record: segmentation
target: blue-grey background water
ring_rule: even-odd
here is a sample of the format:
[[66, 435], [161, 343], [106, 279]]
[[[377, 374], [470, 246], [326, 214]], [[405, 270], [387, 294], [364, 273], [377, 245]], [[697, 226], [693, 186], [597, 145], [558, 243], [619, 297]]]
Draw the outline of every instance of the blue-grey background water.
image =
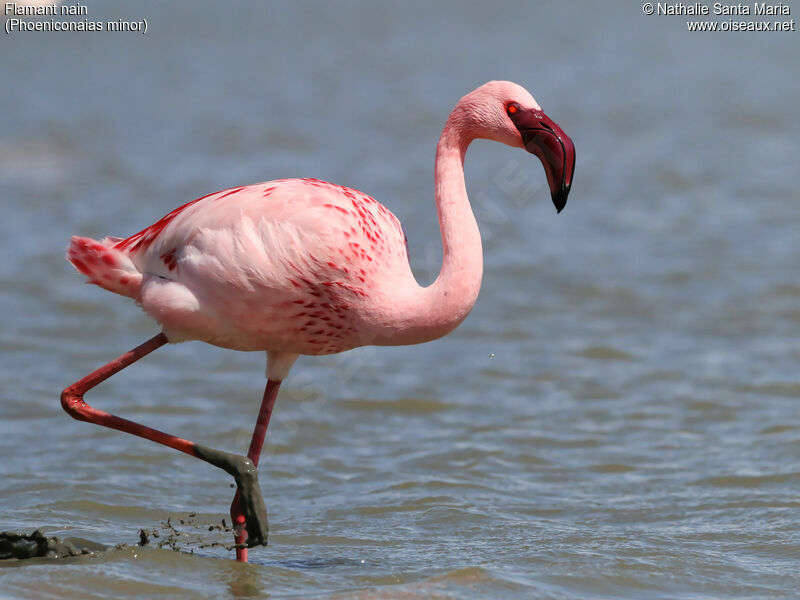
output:
[[[303, 597], [416, 598], [793, 598], [800, 588], [800, 214], [798, 33], [688, 33], [684, 17], [645, 16], [638, 2], [263, 2], [186, 2], [86, 2], [90, 20], [148, 19], [148, 33], [25, 33], [0, 36], [0, 345], [0, 529], [42, 529], [49, 534], [129, 547], [78, 559], [7, 563], [0, 570], [0, 598], [200, 598]], [[425, 346], [358, 350], [338, 357], [301, 359], [281, 394], [262, 460], [262, 485], [270, 513], [271, 546], [251, 551], [251, 565], [235, 564], [229, 551], [206, 544], [231, 540], [206, 526], [228, 516], [230, 478], [198, 461], [139, 439], [72, 420], [58, 406], [61, 388], [158, 331], [131, 302], [84, 283], [62, 256], [69, 235], [129, 235], [191, 199], [222, 188], [283, 177], [317, 177], [365, 190], [402, 219], [420, 281], [433, 280], [441, 253], [432, 190], [434, 146], [448, 113], [460, 96], [490, 79], [511, 79], [529, 88], [550, 116], [573, 137], [579, 157], [567, 210], [555, 215], [538, 161], [527, 153], [482, 141], [467, 153], [466, 181], [484, 235], [485, 275], [478, 306], [454, 334]], [[218, 448], [244, 452], [262, 391], [264, 358], [191, 343], [164, 348], [90, 394], [94, 405]], [[193, 510], [198, 516], [182, 528], [181, 551], [137, 546], [138, 530], [185, 518]]]

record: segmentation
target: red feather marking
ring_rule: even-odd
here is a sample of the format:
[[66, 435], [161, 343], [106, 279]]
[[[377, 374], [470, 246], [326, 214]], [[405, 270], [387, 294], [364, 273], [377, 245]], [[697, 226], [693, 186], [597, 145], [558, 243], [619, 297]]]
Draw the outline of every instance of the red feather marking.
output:
[[177, 262], [176, 253], [177, 249], [174, 248], [169, 251], [161, 255], [160, 257], [170, 271], [174, 270], [177, 266]]
[[92, 275], [90, 269], [80, 260], [76, 258], [71, 260], [72, 264], [83, 274], [88, 276]]
[[242, 190], [245, 186], [238, 186], [240, 187], [230, 189], [230, 190], [214, 199], [216, 201], [220, 200], [228, 196], [236, 193]]
[[303, 178], [302, 181], [306, 184], [316, 187], [334, 187], [330, 183], [325, 181], [314, 178]]
[[241, 190], [245, 186], [241, 186], [227, 191], [225, 190], [211, 193], [191, 201], [173, 210], [152, 225], [133, 235], [116, 243], [114, 248], [122, 251], [135, 252], [141, 249], [146, 249], [164, 229], [173, 220], [186, 209], [198, 202], [217, 194], [222, 194], [221, 198]]

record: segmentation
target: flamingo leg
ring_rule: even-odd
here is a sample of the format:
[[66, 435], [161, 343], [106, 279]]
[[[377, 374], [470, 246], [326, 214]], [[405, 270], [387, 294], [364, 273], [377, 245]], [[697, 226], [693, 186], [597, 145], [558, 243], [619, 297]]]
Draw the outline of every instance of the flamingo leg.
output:
[[[252, 462], [257, 468], [270, 419], [276, 400], [281, 381], [269, 379], [267, 382], [258, 416], [251, 440], [247, 456]], [[237, 562], [248, 562], [248, 546], [251, 547], [255, 544], [245, 544], [248, 540], [248, 533], [246, 529], [246, 516], [242, 506], [241, 489], [238, 489], [231, 505], [230, 512], [233, 524], [235, 538]], [[267, 522], [265, 513], [263, 522]]]
[[[249, 545], [267, 545], [267, 533], [266, 510], [258, 484], [256, 466], [252, 459], [210, 448], [96, 409], [87, 404], [83, 398], [85, 393], [110, 377], [167, 343], [167, 337], [161, 333], [101, 367], [65, 389], [61, 395], [62, 408], [73, 418], [129, 433], [175, 449], [205, 461], [226, 471], [234, 477], [238, 490], [237, 494], [239, 511], [242, 515]], [[268, 414], [265, 419], [256, 455], [260, 454], [261, 447], [269, 418]], [[254, 439], [260, 430], [257, 423]]]

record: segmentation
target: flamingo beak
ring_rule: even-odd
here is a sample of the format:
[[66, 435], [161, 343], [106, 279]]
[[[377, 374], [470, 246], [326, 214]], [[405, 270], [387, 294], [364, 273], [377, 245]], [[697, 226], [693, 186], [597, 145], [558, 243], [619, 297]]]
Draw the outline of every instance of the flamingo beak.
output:
[[520, 132], [522, 139], [523, 146], [542, 161], [551, 193], [553, 203], [559, 214], [566, 204], [572, 181], [575, 163], [575, 150], [573, 142], [565, 132], [541, 110], [529, 109], [523, 109], [510, 116], [512, 121]]

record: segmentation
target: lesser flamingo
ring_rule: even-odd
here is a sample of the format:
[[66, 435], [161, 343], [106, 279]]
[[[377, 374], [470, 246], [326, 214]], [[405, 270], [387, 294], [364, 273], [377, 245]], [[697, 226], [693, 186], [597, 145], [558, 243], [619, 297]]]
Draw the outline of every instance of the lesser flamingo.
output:
[[[100, 241], [73, 236], [66, 256], [91, 283], [132, 299], [163, 328], [159, 334], [63, 390], [61, 404], [72, 417], [137, 435], [181, 451], [223, 469], [233, 476], [238, 488], [231, 507], [238, 561], [247, 561], [247, 548], [266, 544], [268, 531], [266, 511], [257, 480], [257, 466], [278, 390], [299, 355], [330, 355], [366, 345], [402, 345], [426, 342], [448, 334], [466, 318], [477, 298], [482, 276], [482, 241], [466, 192], [463, 165], [466, 150], [473, 139], [482, 138], [525, 149], [542, 160], [554, 205], [559, 213], [566, 203], [574, 169], [575, 151], [571, 139], [552, 121], [525, 89], [511, 82], [493, 81], [462, 97], [450, 114], [437, 146], [435, 165], [435, 199], [443, 243], [443, 263], [436, 281], [424, 288], [417, 283], [410, 267], [406, 241], [399, 220], [385, 207], [362, 192], [314, 179], [288, 179], [232, 188], [204, 196], [170, 212], [153, 225], [125, 239], [108, 237]], [[222, 452], [95, 409], [82, 399], [87, 391], [164, 344], [197, 339], [227, 349], [267, 352], [267, 382], [247, 457]]]

